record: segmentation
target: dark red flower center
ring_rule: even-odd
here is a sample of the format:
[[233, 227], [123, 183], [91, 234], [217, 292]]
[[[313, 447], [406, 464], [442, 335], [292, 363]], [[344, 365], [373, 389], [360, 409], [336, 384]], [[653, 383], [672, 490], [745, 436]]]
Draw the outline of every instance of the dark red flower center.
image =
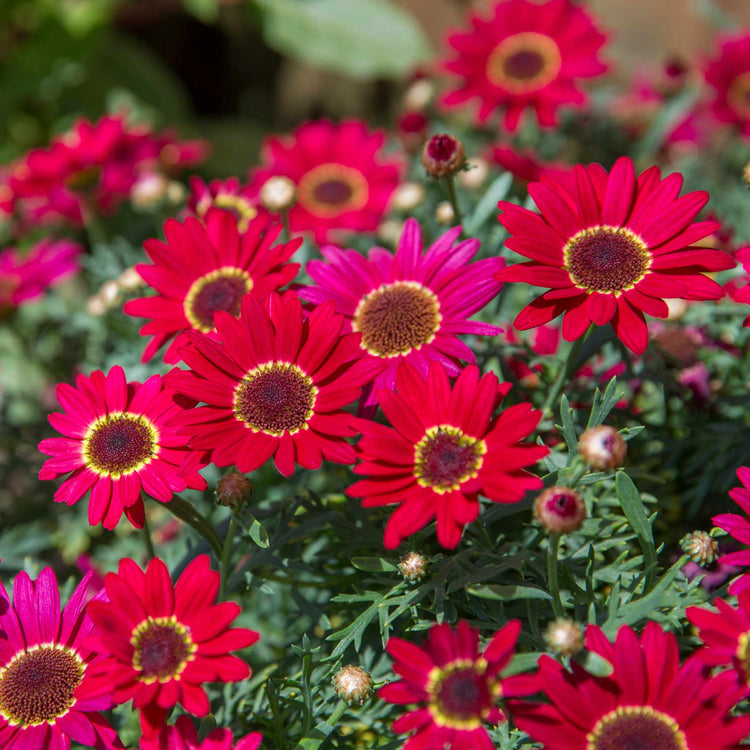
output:
[[416, 282], [408, 281], [399, 281], [389, 284], [385, 284], [365, 295], [359, 303], [353, 317], [353, 330], [362, 333], [361, 346], [375, 356], [388, 358], [406, 354], [412, 350], [432, 342], [442, 320], [438, 298], [431, 290]]
[[229, 193], [218, 193], [213, 200], [213, 205], [219, 208], [230, 211], [236, 219], [238, 228], [241, 233], [247, 230], [249, 223], [257, 214], [257, 210], [247, 199], [240, 195], [236, 195]]
[[492, 706], [493, 699], [486, 675], [486, 664], [482, 658], [475, 662], [464, 660], [454, 662], [442, 668], [436, 667], [428, 680], [427, 691], [430, 697], [429, 708], [440, 724], [458, 729], [469, 730], [478, 727]]
[[84, 461], [89, 468], [102, 475], [106, 474], [114, 478], [137, 471], [145, 465], [158, 453], [158, 433], [152, 422], [142, 415], [125, 412], [105, 415], [89, 428], [83, 442]]
[[744, 118], [750, 118], [750, 71], [746, 71], [735, 78], [729, 87], [727, 94], [728, 103]]
[[485, 442], [464, 434], [460, 429], [448, 424], [430, 428], [415, 447], [415, 461], [414, 474], [421, 486], [429, 487], [440, 494], [458, 489], [462, 483], [476, 476], [483, 463], [483, 457], [487, 449]]
[[561, 518], [567, 518], [576, 517], [580, 512], [580, 498], [578, 494], [572, 491], [560, 491], [556, 492], [549, 497], [546, 502], [546, 507], [547, 511]]
[[279, 437], [285, 432], [293, 434], [307, 427], [308, 420], [312, 417], [318, 389], [314, 386], [312, 380], [297, 365], [284, 362], [275, 362], [262, 365], [250, 371], [236, 387], [234, 397], [234, 411], [237, 418], [247, 424], [249, 428]]
[[651, 254], [643, 240], [626, 227], [596, 226], [581, 231], [569, 239], [564, 249], [565, 267], [575, 285], [586, 290], [606, 293], [619, 292], [631, 288], [644, 277], [651, 263]]
[[504, 38], [490, 54], [487, 63], [487, 77], [491, 83], [514, 94], [529, 93], [541, 89], [557, 77], [561, 67], [561, 55], [557, 43], [549, 36], [535, 32], [523, 32]]
[[432, 137], [428, 142], [427, 147], [428, 153], [431, 158], [437, 161], [448, 161], [455, 153], [458, 147], [458, 142], [454, 137], [445, 134], [441, 134]]
[[368, 182], [359, 170], [345, 165], [333, 163], [325, 163], [313, 168], [301, 178], [297, 191], [298, 202], [310, 213], [321, 218], [330, 218], [338, 216], [346, 212], [360, 210], [367, 202], [369, 193]]
[[0, 713], [8, 722], [25, 727], [51, 722], [67, 713], [75, 702], [75, 691], [83, 679], [84, 665], [76, 653], [64, 646], [57, 644], [41, 646], [17, 655], [0, 672]]
[[686, 737], [675, 720], [669, 716], [648, 706], [621, 706], [601, 718], [587, 736], [587, 750], [689, 750]]
[[197, 649], [191, 638], [189, 629], [177, 621], [175, 616], [168, 617], [148, 618], [142, 622], [133, 630], [131, 639], [134, 649], [132, 660], [132, 667], [141, 673], [141, 679], [146, 682], [164, 682], [179, 676], [188, 662], [194, 658], [194, 654]]
[[253, 288], [253, 282], [246, 270], [233, 267], [221, 267], [199, 278], [191, 286], [184, 300], [184, 312], [193, 328], [207, 334], [214, 330], [214, 314], [219, 311], [227, 312], [236, 317], [240, 314], [242, 298]]

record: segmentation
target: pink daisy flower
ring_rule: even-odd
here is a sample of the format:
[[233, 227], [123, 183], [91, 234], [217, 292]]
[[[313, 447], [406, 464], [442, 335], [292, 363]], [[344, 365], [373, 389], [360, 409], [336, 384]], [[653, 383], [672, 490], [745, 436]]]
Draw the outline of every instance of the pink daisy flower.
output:
[[101, 750], [123, 747], [114, 730], [99, 712], [112, 706], [111, 696], [93, 690], [93, 672], [100, 659], [87, 643], [93, 624], [85, 612], [91, 574], [86, 575], [71, 595], [62, 612], [57, 580], [51, 568], [44, 568], [34, 582], [22, 571], [13, 582], [13, 603], [0, 582], [0, 733], [0, 745], [6, 750], [69, 750], [72, 741]]
[[166, 726], [162, 728], [156, 738], [151, 740], [142, 738], [140, 744], [140, 750], [258, 750], [263, 738], [259, 732], [253, 732], [246, 735], [235, 743], [230, 729], [215, 729], [201, 742], [190, 718], [186, 716], [180, 716], [173, 726]]
[[376, 229], [385, 211], [391, 195], [398, 184], [402, 166], [401, 161], [382, 155], [386, 135], [381, 131], [369, 131], [365, 123], [358, 120], [349, 120], [337, 125], [325, 120], [303, 123], [291, 136], [273, 136], [265, 140], [262, 153], [264, 164], [252, 170], [252, 187], [256, 194], [270, 177], [280, 175], [289, 178], [297, 187], [296, 203], [289, 213], [291, 232], [312, 232], [318, 243], [325, 242], [334, 230], [349, 230], [359, 232], [371, 232]]
[[[750, 546], [750, 468], [742, 466], [737, 471], [737, 476], [743, 486], [730, 490], [729, 495], [740, 507], [745, 515], [730, 513], [719, 514], [712, 519], [713, 524], [725, 531], [736, 540], [744, 545]], [[722, 555], [717, 561], [722, 564], [746, 567], [750, 565], [750, 547]], [[750, 588], [750, 573], [744, 573], [731, 583], [728, 590], [730, 594], [737, 594]]]
[[201, 179], [195, 176], [190, 178], [190, 193], [187, 204], [190, 211], [201, 220], [205, 220], [209, 208], [220, 208], [233, 214], [236, 220], [239, 231], [243, 233], [247, 231], [250, 221], [258, 215], [259, 211], [252, 196], [251, 187], [241, 184], [237, 178], [231, 177], [225, 180], [213, 180], [207, 184]]
[[560, 105], [567, 104], [582, 107], [586, 102], [586, 95], [576, 86], [578, 79], [599, 76], [607, 67], [597, 56], [606, 39], [583, 8], [569, 0], [552, 0], [540, 3], [527, 0], [506, 0], [495, 4], [490, 18], [486, 20], [476, 14], [470, 15], [471, 31], [450, 34], [447, 41], [457, 54], [454, 59], [443, 64], [445, 69], [463, 79], [459, 87], [448, 91], [441, 100], [449, 107], [461, 106], [468, 100], [476, 98], [481, 102], [478, 115], [479, 122], [484, 123], [496, 109], [503, 108], [505, 129], [515, 131], [525, 110], [533, 109], [542, 127], [552, 127], [557, 123], [556, 111]]
[[154, 375], [144, 383], [127, 382], [122, 367], [114, 366], [107, 375], [100, 371], [93, 372], [89, 378], [79, 374], [75, 388], [67, 384], [57, 385], [57, 397], [65, 412], [49, 415], [49, 423], [65, 437], [42, 439], [38, 450], [52, 457], [40, 468], [39, 479], [48, 480], [71, 474], [55, 492], [54, 501], [73, 505], [90, 490], [89, 523], [93, 526], [101, 522], [106, 529], [114, 529], [123, 513], [139, 529], [144, 523], [143, 491], [161, 502], [168, 502], [174, 494], [188, 488], [205, 489], [207, 482], [197, 473], [202, 464], [200, 454], [185, 449], [185, 442], [169, 424], [169, 420], [194, 403], [165, 391], [160, 374]]
[[307, 271], [317, 285], [302, 287], [298, 292], [299, 296], [317, 304], [330, 300], [335, 300], [337, 312], [343, 314], [348, 329], [361, 333], [360, 349], [363, 357], [379, 363], [381, 370], [372, 384], [366, 405], [376, 404], [378, 388], [393, 389], [399, 362], [407, 362], [426, 377], [430, 362], [441, 361], [449, 375], [457, 376], [460, 371], [459, 361], [474, 363], [477, 359], [471, 349], [458, 338], [458, 334], [495, 335], [501, 331], [496, 325], [468, 320], [499, 292], [501, 285], [493, 277], [504, 265], [503, 259], [493, 258], [470, 262], [479, 249], [480, 242], [472, 238], [455, 243], [461, 232], [461, 227], [450, 229], [424, 252], [420, 227], [416, 219], [406, 221], [396, 255], [381, 247], [372, 248], [366, 258], [355, 251], [328, 246], [320, 250], [326, 261], [313, 260], [308, 263]]
[[712, 104], [712, 111], [718, 120], [736, 125], [745, 136], [750, 136], [750, 30], [745, 29], [736, 34], [722, 37], [719, 53], [716, 59], [707, 62], [704, 72], [707, 83], [714, 89], [715, 97]]

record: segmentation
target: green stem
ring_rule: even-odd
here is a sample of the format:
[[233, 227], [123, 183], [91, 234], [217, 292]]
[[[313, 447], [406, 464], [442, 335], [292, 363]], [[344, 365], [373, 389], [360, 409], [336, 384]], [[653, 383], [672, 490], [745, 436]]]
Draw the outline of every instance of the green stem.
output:
[[572, 374], [578, 354], [583, 344], [593, 327], [593, 324], [583, 335], [573, 342], [568, 352], [565, 362], [558, 375], [553, 386], [549, 392], [543, 406], [543, 412], [546, 414], [550, 413], [554, 404], [556, 404], [569, 381]]
[[228, 586], [230, 574], [229, 567], [230, 569], [231, 554], [234, 540], [238, 525], [234, 511], [231, 516], [229, 524], [223, 545], [222, 550], [220, 567], [221, 577], [221, 592], [222, 596], [226, 593]]
[[548, 541], [547, 568], [549, 586], [552, 597], [552, 605], [555, 616], [559, 618], [564, 616], [564, 611], [560, 595], [558, 575], [558, 557], [560, 534], [554, 533], [550, 533]]
[[453, 227], [462, 223], [463, 219], [462, 213], [458, 202], [454, 177], [452, 174], [443, 179], [443, 183], [450, 203], [451, 203], [454, 213], [454, 217], [452, 223]]
[[281, 216], [283, 225], [283, 231], [282, 238], [285, 243], [290, 241], [292, 236], [291, 234], [289, 218], [289, 210], [284, 208], [281, 212]]
[[142, 530], [143, 538], [146, 551], [149, 560], [153, 559], [156, 556], [150, 531], [148, 520], [148, 515], [144, 511], [144, 522]]
[[222, 544], [215, 532], [205, 517], [190, 503], [176, 493], [170, 501], [164, 505], [172, 514], [192, 527], [209, 543], [220, 559], [222, 555]]

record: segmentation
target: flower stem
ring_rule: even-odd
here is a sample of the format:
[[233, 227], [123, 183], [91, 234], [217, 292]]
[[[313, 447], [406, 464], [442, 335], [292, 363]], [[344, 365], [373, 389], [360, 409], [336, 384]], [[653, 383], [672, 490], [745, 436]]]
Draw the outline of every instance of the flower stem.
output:
[[217, 556], [220, 560], [222, 556], [222, 544], [215, 532], [205, 517], [190, 503], [176, 493], [169, 502], [164, 506], [171, 511], [176, 517], [185, 522], [197, 531], [210, 545], [216, 553]]
[[232, 513], [222, 549], [220, 568], [221, 578], [221, 594], [224, 595], [228, 587], [230, 573], [229, 571], [232, 549], [237, 527], [236, 516], [234, 511]]
[[558, 576], [558, 557], [560, 534], [554, 533], [550, 533], [548, 540], [547, 568], [548, 578], [548, 582], [552, 599], [552, 606], [555, 617], [564, 617], [564, 610], [560, 596]]
[[143, 538], [147, 556], [149, 560], [153, 559], [156, 556], [150, 531], [148, 520], [148, 514], [144, 512], [144, 522], [142, 530]]
[[458, 202], [454, 178], [452, 174], [442, 179], [445, 190], [454, 212], [454, 215], [452, 225], [456, 226], [462, 223], [463, 219], [462, 213]]
[[558, 375], [543, 405], [543, 411], [545, 415], [551, 412], [553, 405], [556, 404], [569, 381], [572, 374], [578, 354], [584, 342], [593, 328], [592, 324], [583, 335], [573, 342], [568, 352], [565, 362]]
[[281, 209], [281, 215], [283, 227], [283, 232], [282, 236], [283, 242], [289, 242], [292, 236], [291, 233], [289, 217], [289, 208]]

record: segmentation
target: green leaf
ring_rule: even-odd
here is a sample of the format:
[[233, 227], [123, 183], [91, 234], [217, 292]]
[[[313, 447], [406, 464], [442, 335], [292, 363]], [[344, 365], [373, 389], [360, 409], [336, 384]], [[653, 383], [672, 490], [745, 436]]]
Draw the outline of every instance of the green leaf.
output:
[[637, 536], [644, 555], [644, 563], [649, 574], [649, 581], [653, 578], [656, 555], [655, 547], [651, 525], [639, 493], [631, 478], [626, 473], [621, 471], [616, 476], [615, 485], [617, 496], [624, 513]]
[[397, 78], [409, 72], [418, 64], [430, 59], [431, 51], [426, 36], [412, 16], [389, 0], [254, 0], [264, 13], [263, 31], [266, 42], [280, 52], [322, 68], [361, 78], [385, 77]]
[[595, 427], [602, 424], [621, 397], [622, 393], [617, 391], [617, 382], [616, 377], [613, 377], [606, 386], [603, 396], [597, 387], [595, 393], [592, 408], [586, 427], [587, 429]]
[[265, 548], [269, 548], [269, 538], [265, 529], [259, 521], [251, 514], [247, 510], [243, 509], [241, 513], [237, 514], [236, 519], [241, 528], [248, 533], [252, 540], [258, 547]]
[[614, 669], [613, 665], [607, 660], [597, 653], [589, 651], [584, 651], [577, 655], [574, 660], [590, 674], [596, 677], [608, 677], [613, 673]]
[[465, 220], [464, 225], [464, 229], [468, 235], [474, 235], [477, 231], [497, 210], [497, 203], [505, 198], [512, 184], [513, 178], [512, 174], [506, 172], [494, 180], [478, 203], [472, 215]]
[[574, 456], [577, 450], [578, 443], [573, 416], [573, 412], [569, 405], [568, 396], [562, 395], [560, 403], [560, 411], [562, 422], [562, 433], [568, 448], [570, 457]]
[[487, 584], [471, 586], [467, 588], [467, 593], [482, 598], [505, 601], [509, 600], [524, 599], [541, 599], [550, 600], [553, 598], [544, 589], [528, 586], [510, 585]]
[[205, 23], [213, 23], [219, 18], [219, 5], [217, 0], [182, 0], [186, 11]]
[[369, 572], [395, 572], [397, 569], [397, 565], [382, 558], [372, 557], [356, 557], [351, 560], [353, 566], [358, 569]]

